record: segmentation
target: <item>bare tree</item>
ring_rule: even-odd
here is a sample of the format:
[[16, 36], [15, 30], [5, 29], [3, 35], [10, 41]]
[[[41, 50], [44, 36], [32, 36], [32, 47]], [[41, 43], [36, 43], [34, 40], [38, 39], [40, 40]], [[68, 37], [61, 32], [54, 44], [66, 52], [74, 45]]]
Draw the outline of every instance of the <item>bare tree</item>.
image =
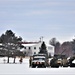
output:
[[57, 41], [56, 42], [56, 38], [52, 38], [49, 42], [50, 45], [51, 43], [51, 45], [55, 46]]

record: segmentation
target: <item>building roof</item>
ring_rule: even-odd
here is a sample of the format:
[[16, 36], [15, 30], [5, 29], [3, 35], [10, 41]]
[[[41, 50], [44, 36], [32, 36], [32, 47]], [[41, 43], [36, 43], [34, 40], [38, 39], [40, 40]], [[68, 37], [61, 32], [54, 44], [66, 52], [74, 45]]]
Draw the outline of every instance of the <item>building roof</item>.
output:
[[[34, 46], [39, 44], [43, 44], [41, 43], [42, 42], [38, 43], [32, 44], [34, 43], [30, 44], [21, 44], [24, 46], [29, 46], [27, 47], [32, 46]], [[49, 44], [46, 44], [46, 46], [55, 47]]]
[[38, 44], [21, 44], [24, 46], [33, 46]]

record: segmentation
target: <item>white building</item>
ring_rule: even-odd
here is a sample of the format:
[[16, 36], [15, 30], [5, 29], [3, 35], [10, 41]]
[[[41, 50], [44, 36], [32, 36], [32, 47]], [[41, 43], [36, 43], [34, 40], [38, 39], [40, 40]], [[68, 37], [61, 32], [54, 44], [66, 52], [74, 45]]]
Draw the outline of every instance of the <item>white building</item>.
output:
[[[22, 51], [26, 54], [24, 55], [31, 56], [35, 54], [39, 54], [37, 53], [41, 50], [40, 49], [42, 42], [39, 42], [35, 43], [25, 44], [21, 44], [25, 47], [24, 48], [20, 50]], [[47, 44], [46, 43], [46, 48], [48, 52], [49, 55], [53, 56], [54, 54], [54, 46]]]

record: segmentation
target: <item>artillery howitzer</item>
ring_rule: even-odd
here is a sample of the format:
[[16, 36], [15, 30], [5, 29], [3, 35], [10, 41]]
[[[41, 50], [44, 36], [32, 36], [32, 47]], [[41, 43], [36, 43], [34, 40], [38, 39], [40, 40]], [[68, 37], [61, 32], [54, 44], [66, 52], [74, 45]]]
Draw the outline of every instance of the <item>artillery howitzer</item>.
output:
[[50, 66], [53, 67], [57, 67], [58, 69], [59, 66], [68, 67], [68, 61], [65, 55], [62, 55], [65, 50], [60, 54], [58, 55], [54, 55], [54, 56], [50, 62]]

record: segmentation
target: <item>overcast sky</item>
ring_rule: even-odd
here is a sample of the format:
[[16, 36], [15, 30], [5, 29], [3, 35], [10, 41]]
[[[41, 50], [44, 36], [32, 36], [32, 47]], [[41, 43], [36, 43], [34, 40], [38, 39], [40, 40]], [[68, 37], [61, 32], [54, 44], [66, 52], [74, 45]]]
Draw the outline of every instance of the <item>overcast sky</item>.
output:
[[7, 30], [11, 30], [15, 33], [17, 33], [15, 34], [24, 38], [22, 39], [29, 41], [27, 40], [31, 41], [34, 40], [32, 41], [40, 40], [38, 39], [42, 36], [44, 36], [44, 40], [48, 41], [49, 40], [54, 37], [58, 38], [56, 39], [62, 42], [63, 41], [67, 40], [71, 40], [75, 35], [75, 0], [0, 0], [0, 36], [3, 33]]

